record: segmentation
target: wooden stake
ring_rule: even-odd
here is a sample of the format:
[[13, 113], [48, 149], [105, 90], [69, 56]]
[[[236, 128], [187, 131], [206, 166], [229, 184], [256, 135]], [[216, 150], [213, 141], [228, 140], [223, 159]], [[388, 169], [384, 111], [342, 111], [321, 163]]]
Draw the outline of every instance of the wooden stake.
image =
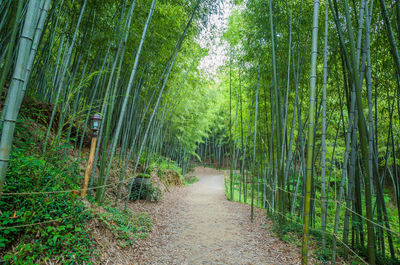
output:
[[95, 152], [97, 141], [97, 137], [93, 137], [91, 142], [91, 146], [90, 151], [88, 163], [86, 168], [85, 175], [82, 185], [81, 193], [81, 197], [84, 198], [86, 197], [88, 185], [90, 177], [92, 170], [94, 160]]

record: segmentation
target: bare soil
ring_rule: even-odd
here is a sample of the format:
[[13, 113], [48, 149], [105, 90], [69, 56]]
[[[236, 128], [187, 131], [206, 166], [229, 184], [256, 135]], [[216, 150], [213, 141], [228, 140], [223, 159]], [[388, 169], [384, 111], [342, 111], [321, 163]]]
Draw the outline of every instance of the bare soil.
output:
[[187, 187], [172, 189], [160, 203], [139, 203], [131, 204], [130, 208], [136, 212], [149, 212], [154, 220], [154, 230], [147, 239], [142, 240], [133, 248], [118, 250], [114, 248], [110, 249], [105, 248], [102, 254], [103, 260], [102, 264], [252, 264], [300, 264], [300, 250], [296, 247], [283, 242], [275, 237], [271, 231], [272, 224], [267, 220], [263, 211], [259, 209], [255, 209], [255, 219], [253, 223], [250, 222], [250, 206], [226, 200], [224, 193], [224, 172], [206, 168], [196, 168], [194, 175], [198, 176], [200, 181]]

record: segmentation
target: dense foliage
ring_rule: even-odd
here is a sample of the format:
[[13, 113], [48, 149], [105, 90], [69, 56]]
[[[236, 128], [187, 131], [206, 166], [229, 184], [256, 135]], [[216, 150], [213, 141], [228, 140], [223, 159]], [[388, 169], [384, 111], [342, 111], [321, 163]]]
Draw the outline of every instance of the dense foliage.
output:
[[[138, 223], [132, 223], [136, 217], [124, 211], [108, 206], [99, 213], [93, 211], [79, 196], [83, 177], [83, 173], [92, 134], [90, 117], [95, 113], [101, 114], [102, 120], [98, 133], [94, 165], [89, 181], [88, 199], [100, 205], [104, 203], [125, 208], [131, 198], [141, 198], [142, 194], [133, 194], [136, 176], [157, 169], [159, 177], [174, 173], [177, 182], [184, 183], [183, 172], [187, 170], [189, 159], [212, 123], [210, 107], [213, 102], [212, 93], [208, 88], [209, 81], [203, 78], [198, 68], [199, 60], [207, 54], [195, 40], [211, 13], [219, 12], [219, 2], [211, 1], [121, 0], [106, 1], [90, 0], [75, 1], [55, 0], [8, 0], [0, 2], [0, 86], [2, 90], [1, 101], [0, 208], [1, 212], [0, 245], [6, 260], [12, 259], [13, 263], [59, 261], [81, 263], [93, 261], [94, 243], [84, 226], [94, 218], [102, 220], [103, 224], [116, 235], [123, 245], [129, 245], [135, 238], [145, 236], [149, 229], [149, 217], [138, 218]], [[146, 185], [147, 195], [157, 202], [161, 197], [159, 188]]]
[[[231, 169], [226, 186], [228, 199], [238, 200], [267, 209], [269, 214], [276, 219], [280, 235], [289, 224], [296, 228], [299, 223], [304, 225], [302, 232], [308, 224], [315, 238], [321, 241], [320, 259], [334, 261], [338, 253], [346, 258], [350, 255], [357, 262], [392, 264], [397, 263], [400, 256], [399, 249], [400, 188], [399, 161], [400, 98], [398, 73], [399, 1], [292, 1], [256, 0], [237, 3], [232, 9], [228, 28], [224, 34], [226, 49], [229, 58], [220, 70], [218, 86], [224, 93], [225, 103], [221, 108], [223, 134], [216, 132], [198, 147], [198, 153], [204, 159], [209, 159]], [[307, 250], [303, 249], [303, 259], [307, 254]]]
[[[183, 182], [191, 161], [212, 163], [219, 167], [231, 168], [226, 184], [228, 198], [264, 208], [275, 221], [283, 238], [285, 231], [293, 232], [302, 226], [303, 263], [307, 263], [309, 233], [320, 242], [319, 259], [335, 261], [338, 254], [355, 262], [391, 264], [399, 262], [400, 200], [399, 134], [400, 126], [400, 58], [398, 50], [400, 39], [400, 1], [338, 1], [264, 0], [234, 1], [227, 30], [222, 35], [228, 58], [216, 76], [210, 77], [199, 70], [200, 61], [208, 54], [198, 39], [209, 22], [209, 15], [221, 13], [222, 2], [209, 0], [105, 0], [27, 0], [23, 1], [8, 0], [0, 2], [0, 59], [2, 99], [0, 150], [0, 205], [1, 215], [0, 245], [10, 250], [15, 239], [24, 244], [33, 238], [37, 229], [44, 240], [15, 250], [54, 247], [54, 255], [62, 255], [61, 242], [86, 246], [81, 262], [91, 255], [89, 245], [73, 233], [87, 219], [85, 206], [77, 195], [82, 179], [79, 164], [85, 159], [91, 136], [90, 116], [96, 112], [103, 118], [97, 136], [93, 170], [90, 175], [88, 197], [98, 203], [109, 202], [105, 195], [111, 191], [114, 205], [127, 205], [130, 199], [158, 198], [158, 191], [154, 187], [139, 185], [135, 177], [147, 178], [155, 171], [162, 177], [172, 169], [178, 182]], [[108, 227], [110, 223], [126, 224], [126, 218], [121, 211], [110, 208], [101, 218]], [[31, 225], [65, 216], [75, 219], [48, 228]], [[115, 232], [122, 238], [134, 234], [129, 224]], [[43, 258], [29, 252], [34, 260]], [[22, 259], [30, 254], [21, 253]]]

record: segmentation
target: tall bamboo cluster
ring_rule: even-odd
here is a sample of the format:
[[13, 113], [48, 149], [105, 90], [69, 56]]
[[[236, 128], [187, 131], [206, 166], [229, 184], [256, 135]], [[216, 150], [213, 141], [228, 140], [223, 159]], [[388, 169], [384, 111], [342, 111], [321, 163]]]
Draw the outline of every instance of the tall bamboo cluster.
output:
[[[190, 111], [197, 111], [201, 114], [207, 113], [208, 99], [205, 82], [201, 82], [197, 65], [205, 53], [194, 39], [209, 14], [217, 9], [218, 2], [204, 0], [184, 1], [163, 1], [109, 0], [105, 1], [35, 0], [18, 1], [10, 0], [0, 2], [0, 63], [1, 75], [0, 84], [4, 97], [1, 117], [0, 192], [7, 183], [8, 162], [12, 148], [16, 122], [21, 107], [27, 100], [47, 103], [49, 115], [42, 121], [48, 129], [42, 141], [41, 152], [45, 156], [52, 152], [61, 152], [66, 156], [73, 152], [79, 160], [86, 158], [88, 140], [91, 136], [90, 118], [95, 112], [102, 116], [89, 189], [98, 202], [104, 201], [106, 189], [115, 189], [117, 200], [129, 200], [133, 181], [140, 167], [146, 167], [153, 154], [163, 155], [176, 161], [186, 172], [190, 158], [209, 125], [201, 116], [189, 119]], [[193, 105], [184, 100], [201, 95], [204, 106]], [[176, 13], [181, 14], [179, 21], [174, 18]], [[202, 123], [201, 128], [195, 127], [193, 123]], [[131, 169], [127, 175], [127, 167]], [[110, 183], [112, 175], [114, 180]]]
[[114, 189], [117, 201], [128, 200], [136, 173], [148, 166], [153, 153], [178, 161], [184, 173], [191, 161], [195, 160], [230, 169], [227, 188], [227, 198], [251, 204], [250, 219], [254, 215], [253, 207], [264, 207], [280, 229], [298, 228], [303, 237], [303, 264], [308, 263], [308, 240], [321, 240], [322, 259], [335, 262], [338, 256], [374, 264], [399, 262], [400, 256], [400, 168], [398, 164], [400, 152], [400, 55], [400, 1], [368, 0], [283, 1], [271, 0], [238, 1], [224, 37], [228, 44], [229, 59], [216, 81], [204, 79], [197, 67], [205, 53], [194, 40], [209, 14], [218, 10], [219, 2], [208, 0], [173, 1], [151, 0], [79, 0], [6, 0], [0, 2], [0, 86], [2, 93], [0, 152], [0, 195], [7, 182], [7, 170], [20, 108], [30, 99], [47, 103], [46, 131], [40, 151], [45, 156], [57, 151], [67, 157], [73, 150], [78, 159], [85, 157], [87, 139], [90, 135], [90, 116], [98, 112], [103, 118], [99, 132], [93, 170], [89, 182], [91, 194], [99, 203], [105, 199], [106, 189]]
[[[220, 73], [221, 81], [217, 86], [225, 87], [226, 95], [232, 105], [231, 112], [226, 112], [225, 120], [233, 119], [231, 124], [224, 123], [229, 134], [221, 135], [216, 129], [197, 150], [199, 155], [223, 167], [232, 167], [232, 178], [226, 178], [228, 197], [266, 209], [282, 232], [287, 227], [297, 227], [303, 238], [302, 264], [307, 264], [309, 252], [308, 246], [310, 239], [320, 241], [323, 255], [319, 257], [326, 261], [336, 262], [338, 256], [371, 264], [394, 263], [400, 259], [399, 247], [400, 225], [399, 169], [398, 161], [400, 153], [399, 137], [400, 121], [399, 65], [400, 13], [399, 1], [368, 0], [350, 1], [293, 1], [260, 0], [237, 4], [229, 23], [228, 29], [224, 36], [229, 44], [229, 53], [232, 57]], [[220, 149], [229, 151], [229, 156], [219, 156]], [[230, 165], [224, 162], [230, 160], [230, 155], [234, 158]]]

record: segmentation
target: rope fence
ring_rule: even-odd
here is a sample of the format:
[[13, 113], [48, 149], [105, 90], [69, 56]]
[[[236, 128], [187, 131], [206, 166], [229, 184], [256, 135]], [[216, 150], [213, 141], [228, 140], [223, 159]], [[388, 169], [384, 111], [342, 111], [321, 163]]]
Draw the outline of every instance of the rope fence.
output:
[[[323, 200], [315, 198], [309, 198], [312, 200], [320, 202], [331, 202], [339, 205], [350, 212], [355, 214], [366, 221], [371, 223], [385, 230], [394, 234], [398, 237], [400, 237], [400, 233], [397, 232], [393, 230], [383, 226], [381, 224], [377, 223], [376, 222], [365, 217], [351, 209], [346, 206], [340, 202], [336, 200]], [[297, 195], [291, 192], [285, 190], [279, 187], [277, 189], [276, 189], [274, 189], [268, 184], [264, 184], [272, 191], [277, 192], [277, 190], [278, 189], [282, 191], [293, 195], [299, 197], [304, 198], [304, 196], [302, 195]]]
[[[35, 195], [50, 194], [54, 194], [67, 193], [79, 191], [80, 190], [58, 190], [60, 191], [39, 192], [32, 192], [10, 193], [0, 193], [1, 196], [8, 196], [27, 195]], [[29, 224], [20, 225], [4, 227], [0, 227], [0, 231], [3, 230], [17, 228], [21, 228], [35, 226], [43, 224], [52, 223], [65, 220], [72, 217], [72, 215], [67, 216], [46, 221]], [[106, 185], [97, 186], [89, 188], [87, 189], [90, 190], [96, 189], [98, 188], [114, 186], [124, 182], [126, 182], [135, 178], [137, 177], [131, 177], [115, 183], [111, 183]], [[117, 202], [120, 202], [128, 198], [129, 195], [119, 198]]]
[[[52, 194], [68, 193], [77, 192], [75, 191], [80, 191], [80, 189], [72, 189], [70, 190], [66, 190], [48, 191], [44, 191], [28, 192], [8, 193], [0, 193], [0, 197], [5, 196], [13, 196], [32, 195]], [[92, 190], [100, 188], [114, 186], [136, 178], [137, 177], [131, 177], [120, 181], [104, 185], [96, 186], [87, 188], [87, 190]]]
[[46, 221], [40, 222], [29, 224], [19, 225], [7, 227], [0, 227], [0, 231], [3, 230], [9, 229], [20, 228], [29, 227], [38, 225], [52, 223], [60, 221], [65, 220], [72, 217], [71, 215], [64, 217], [50, 220]]
[[[355, 214], [366, 221], [389, 232], [400, 238], [400, 233], [399, 233], [380, 224], [374, 221], [369, 219], [349, 208], [347, 206], [336, 200], [328, 199], [326, 200], [314, 198], [310, 198], [311, 200], [321, 202], [327, 202], [334, 203], [353, 213]], [[281, 188], [280, 187], [274, 188], [267, 183], [263, 182], [257, 182], [257, 184], [261, 184], [265, 186], [270, 190], [273, 192], [278, 192], [278, 190], [280, 190], [284, 192], [292, 195], [296, 197], [299, 197], [304, 199], [304, 195], [294, 193]], [[268, 202], [267, 200], [264, 201]]]
[[[12, 226], [4, 227], [0, 227], [0, 231], [2, 230], [18, 228], [30, 227], [45, 224], [52, 223], [56, 222], [63, 221], [72, 217], [72, 213], [71, 215], [46, 221], [40, 222], [35, 223], [27, 224]], [[120, 202], [126, 199], [129, 195], [119, 198], [117, 202]]]
[[[356, 257], [363, 263], [368, 265], [369, 263], [367, 262], [360, 256], [349, 246], [339, 239], [339, 237], [333, 233], [325, 232], [325, 234], [331, 235], [331, 236], [335, 237], [337, 241], [341, 244], [347, 249]], [[302, 226], [304, 225], [300, 223], [284, 214], [274, 209], [268, 201], [266, 201], [269, 207], [269, 209], [285, 218], [294, 223], [298, 225]], [[321, 230], [316, 229], [312, 227], [309, 228], [309, 229], [317, 232], [324, 233], [323, 231]]]
[[[399, 237], [400, 237], [400, 233], [397, 232], [371, 220], [354, 211], [336, 200], [329, 199], [327, 200], [323, 200], [315, 198], [311, 198], [311, 200], [322, 202], [329, 202], [334, 203], [355, 214], [366, 221], [371, 223]], [[75, 192], [78, 190], [63, 190], [43, 192], [31, 192], [9, 193], [0, 193], [1, 196], [9, 196], [30, 195], [53, 194], [66, 193]], [[0, 227], [0, 231], [8, 229], [29, 227], [62, 221], [72, 217], [72, 215], [69, 216], [58, 218], [51, 220], [29, 224], [20, 225], [5, 227]], [[332, 236], [342, 245], [347, 249], [364, 264], [369, 264], [361, 257], [349, 246], [339, 239], [339, 236], [333, 233], [325, 231], [325, 234], [328, 234]], [[304, 196], [299, 194], [294, 193], [281, 188], [280, 187], [274, 188], [267, 183], [263, 182], [258, 182], [258, 184], [261, 184], [267, 187], [270, 191], [274, 192], [278, 192], [279, 190], [292, 195], [296, 197], [304, 198]], [[302, 224], [282, 213], [278, 211], [273, 208], [268, 200], [264, 200], [268, 205], [269, 209], [292, 222], [302, 226]], [[137, 177], [131, 177], [115, 183], [112, 183], [88, 188], [89, 191], [94, 189], [113, 186], [126, 182]], [[317, 232], [324, 233], [323, 231], [312, 227], [310, 229]], [[126, 196], [118, 200], [119, 202], [126, 199], [128, 197]]]

